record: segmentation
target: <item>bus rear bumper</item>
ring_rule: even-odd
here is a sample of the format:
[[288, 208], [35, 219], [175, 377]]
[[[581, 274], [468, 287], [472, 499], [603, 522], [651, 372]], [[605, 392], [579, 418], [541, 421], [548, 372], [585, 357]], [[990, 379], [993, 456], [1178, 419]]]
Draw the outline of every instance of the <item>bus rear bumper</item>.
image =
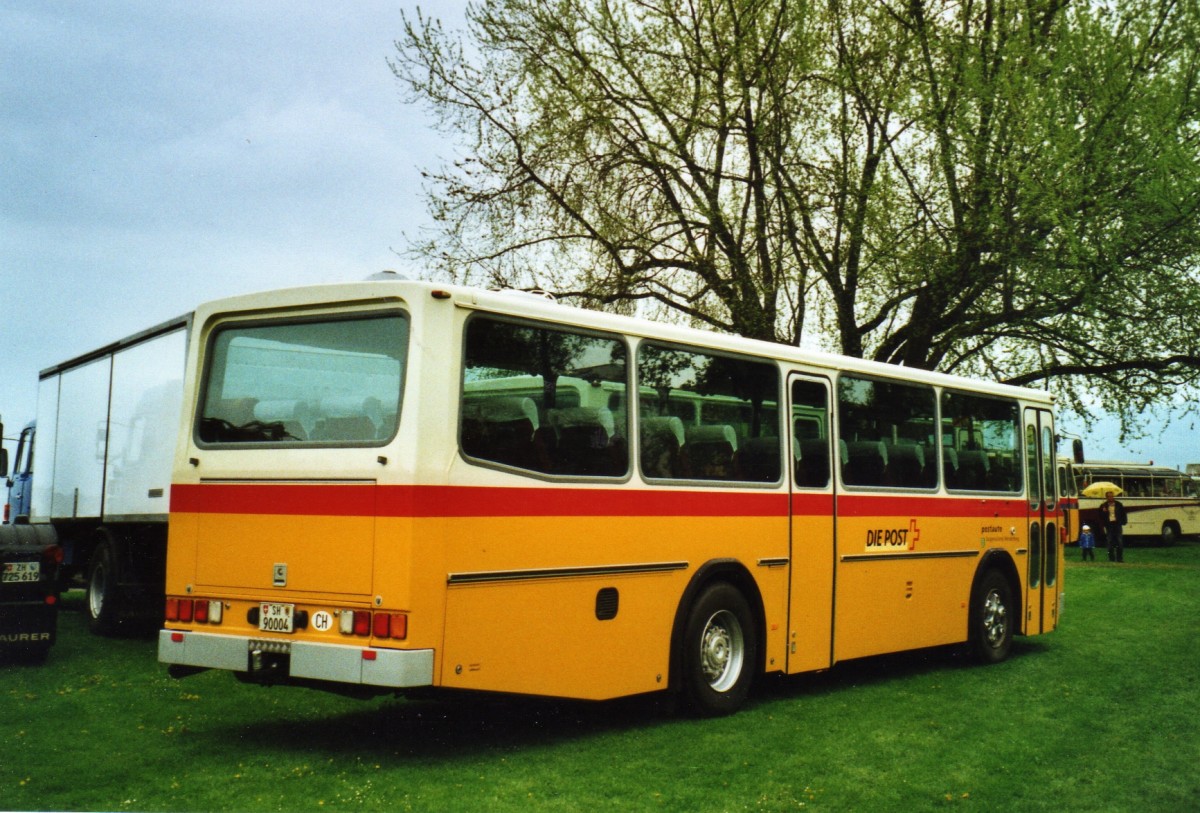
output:
[[165, 664], [196, 669], [220, 669], [238, 672], [253, 672], [265, 656], [280, 673], [281, 678], [305, 679], [394, 688], [412, 688], [432, 685], [434, 653], [433, 649], [399, 650], [273, 639], [267, 640], [250, 637], [163, 629], [159, 632], [158, 659]]

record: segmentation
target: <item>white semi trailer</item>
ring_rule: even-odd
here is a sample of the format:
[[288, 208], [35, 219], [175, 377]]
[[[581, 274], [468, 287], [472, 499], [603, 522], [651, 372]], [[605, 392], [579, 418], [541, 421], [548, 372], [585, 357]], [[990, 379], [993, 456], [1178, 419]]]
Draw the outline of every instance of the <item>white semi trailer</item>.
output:
[[187, 314], [40, 372], [29, 523], [51, 525], [63, 550], [62, 578], [85, 582], [91, 627], [95, 632], [111, 633], [128, 618], [161, 613], [172, 461], [178, 435], [186, 345], [192, 317]]

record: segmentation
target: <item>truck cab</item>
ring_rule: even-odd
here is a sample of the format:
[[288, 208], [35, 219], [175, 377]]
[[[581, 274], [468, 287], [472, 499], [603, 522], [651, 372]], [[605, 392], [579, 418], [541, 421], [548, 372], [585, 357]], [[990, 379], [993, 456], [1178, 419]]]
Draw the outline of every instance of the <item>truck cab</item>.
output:
[[6, 477], [7, 496], [4, 505], [2, 519], [3, 523], [22, 524], [29, 521], [33, 471], [33, 449], [37, 422], [30, 422], [22, 430], [17, 440], [17, 445], [11, 471], [5, 465], [0, 475]]
[[[57, 569], [63, 558], [53, 527], [6, 523], [0, 525], [0, 664], [21, 659], [44, 660], [55, 639], [58, 607]], [[9, 471], [7, 450], [0, 447], [0, 477], [8, 477]], [[13, 487], [15, 479], [8, 479], [9, 489]], [[0, 438], [3, 434], [3, 427], [0, 423]]]

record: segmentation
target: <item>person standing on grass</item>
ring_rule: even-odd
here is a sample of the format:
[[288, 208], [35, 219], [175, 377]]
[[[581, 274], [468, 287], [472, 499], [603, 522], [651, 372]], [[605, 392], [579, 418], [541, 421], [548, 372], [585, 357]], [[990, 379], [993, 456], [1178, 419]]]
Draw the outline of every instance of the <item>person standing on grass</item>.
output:
[[1087, 524], [1082, 526], [1078, 542], [1081, 552], [1081, 561], [1094, 561], [1094, 557], [1095, 537]]
[[1111, 490], [1106, 493], [1106, 499], [1099, 509], [1101, 520], [1101, 525], [1104, 531], [1107, 544], [1108, 555], [1109, 561], [1123, 562], [1123, 527], [1127, 522], [1127, 514], [1123, 504], [1115, 499], [1115, 493]]

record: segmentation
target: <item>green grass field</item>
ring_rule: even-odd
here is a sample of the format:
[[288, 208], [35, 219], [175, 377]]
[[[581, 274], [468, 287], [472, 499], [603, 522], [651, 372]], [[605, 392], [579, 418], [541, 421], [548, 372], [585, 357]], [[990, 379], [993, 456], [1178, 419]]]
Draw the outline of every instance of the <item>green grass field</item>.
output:
[[436, 701], [387, 699], [359, 702], [309, 690], [244, 686], [226, 674], [207, 673], [178, 682], [167, 678], [149, 638], [100, 640], [86, 635], [78, 596], [69, 595], [60, 623], [60, 638], [46, 665], [0, 667], [0, 810], [212, 810], [634, 810], [735, 811], [975, 809], [979, 810], [1180, 811], [1200, 809], [1200, 674], [1200, 542], [1188, 540], [1173, 548], [1131, 548], [1124, 566], [1075, 562], [1078, 552], [1069, 548], [1064, 623], [1052, 636], [1018, 640], [1011, 660], [980, 668], [952, 649], [850, 662], [821, 675], [761, 680], [745, 710], [729, 719], [699, 720], [677, 716], [660, 697], [596, 704], [453, 696]]

